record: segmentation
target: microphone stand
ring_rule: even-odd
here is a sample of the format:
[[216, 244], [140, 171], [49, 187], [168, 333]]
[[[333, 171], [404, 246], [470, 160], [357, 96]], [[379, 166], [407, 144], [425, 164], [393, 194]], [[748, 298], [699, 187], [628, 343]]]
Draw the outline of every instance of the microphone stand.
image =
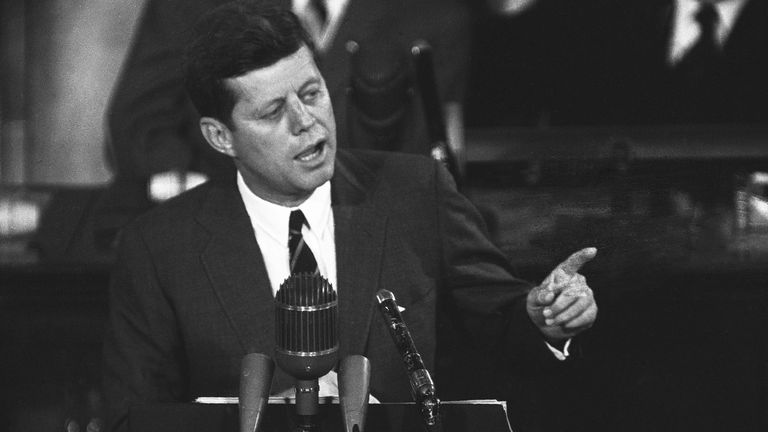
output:
[[306, 380], [298, 379], [295, 386], [297, 426], [296, 432], [320, 432], [320, 427], [316, 420], [319, 413], [319, 379], [314, 379]]

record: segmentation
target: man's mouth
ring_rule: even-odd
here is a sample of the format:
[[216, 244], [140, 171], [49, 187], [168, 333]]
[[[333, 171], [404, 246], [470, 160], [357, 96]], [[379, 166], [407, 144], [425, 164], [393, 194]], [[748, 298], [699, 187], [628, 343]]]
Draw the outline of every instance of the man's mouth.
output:
[[321, 156], [326, 144], [326, 140], [321, 140], [316, 144], [295, 156], [295, 160], [296, 159], [302, 162], [308, 162], [313, 160]]

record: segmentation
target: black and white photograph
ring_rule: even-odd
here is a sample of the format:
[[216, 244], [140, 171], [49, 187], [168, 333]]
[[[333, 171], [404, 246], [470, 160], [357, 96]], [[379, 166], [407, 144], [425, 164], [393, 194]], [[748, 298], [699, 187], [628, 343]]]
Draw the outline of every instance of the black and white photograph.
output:
[[599, 432], [768, 431], [768, 1], [753, 0], [5, 0], [0, 3], [0, 430], [11, 432]]

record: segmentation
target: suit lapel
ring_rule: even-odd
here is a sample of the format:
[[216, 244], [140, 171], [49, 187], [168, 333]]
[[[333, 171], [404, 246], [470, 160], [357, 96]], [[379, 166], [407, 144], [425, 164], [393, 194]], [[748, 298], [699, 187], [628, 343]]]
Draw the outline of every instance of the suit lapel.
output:
[[340, 359], [349, 354], [362, 354], [365, 350], [371, 320], [375, 312], [375, 293], [379, 290], [379, 285], [386, 219], [366, 198], [367, 182], [372, 180], [370, 174], [351, 164], [343, 162], [343, 156], [341, 161], [337, 162], [336, 171], [332, 188], [335, 229], [339, 302]]
[[201, 253], [201, 258], [207, 274], [231, 324], [238, 336], [245, 353], [254, 352], [263, 352], [270, 355], [274, 345], [274, 308], [272, 291], [262, 256], [258, 247], [252, 227], [235, 185], [209, 190], [208, 198], [197, 216], [199, 222], [210, 232], [210, 240]]

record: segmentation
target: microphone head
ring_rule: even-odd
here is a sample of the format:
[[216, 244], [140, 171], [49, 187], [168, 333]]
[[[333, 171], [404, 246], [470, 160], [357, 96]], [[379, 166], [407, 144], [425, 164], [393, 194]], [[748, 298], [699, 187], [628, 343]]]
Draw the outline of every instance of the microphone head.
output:
[[239, 395], [240, 432], [253, 432], [257, 430], [262, 419], [269, 396], [274, 368], [274, 363], [269, 356], [259, 353], [253, 353], [245, 355], [241, 362], [241, 369]]
[[275, 360], [280, 368], [298, 380], [310, 380], [318, 378], [329, 372], [334, 366], [338, 358], [337, 315], [338, 304], [336, 293], [330, 283], [319, 274], [298, 273], [290, 276], [281, 285], [275, 297], [276, 342], [275, 353]]
[[387, 300], [390, 300], [395, 301], [395, 298], [394, 294], [390, 291], [385, 289], [381, 289], [377, 292], [376, 297], [376, 298], [379, 304]]
[[340, 404], [344, 425], [344, 432], [352, 432], [354, 431], [363, 432], [364, 428], [368, 405], [370, 380], [370, 363], [368, 359], [361, 355], [351, 355], [344, 358], [340, 363], [338, 378], [339, 382], [339, 394]]

